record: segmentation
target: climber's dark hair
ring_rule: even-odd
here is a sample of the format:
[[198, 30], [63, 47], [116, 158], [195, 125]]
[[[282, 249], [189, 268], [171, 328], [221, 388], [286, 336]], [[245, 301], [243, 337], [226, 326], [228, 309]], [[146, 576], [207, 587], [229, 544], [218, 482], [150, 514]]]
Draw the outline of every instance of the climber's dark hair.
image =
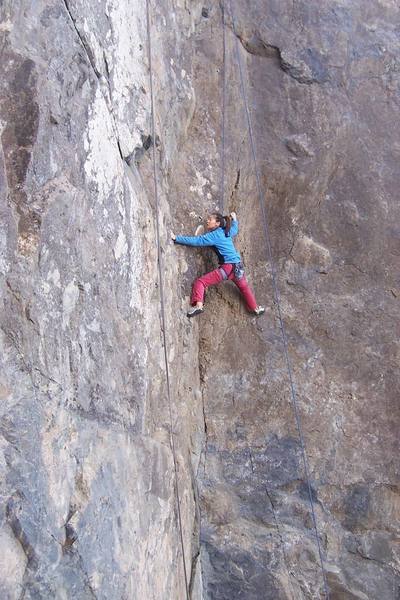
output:
[[225, 231], [225, 237], [229, 237], [230, 230], [231, 226], [231, 217], [227, 215], [225, 216], [224, 216], [220, 213], [212, 213], [212, 217], [213, 215], [221, 228], [222, 227]]

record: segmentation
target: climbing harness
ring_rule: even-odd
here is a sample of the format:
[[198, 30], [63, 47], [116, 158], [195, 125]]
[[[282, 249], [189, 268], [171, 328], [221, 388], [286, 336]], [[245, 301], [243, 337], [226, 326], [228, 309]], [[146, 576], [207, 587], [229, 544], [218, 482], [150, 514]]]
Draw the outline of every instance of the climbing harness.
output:
[[277, 281], [277, 274], [275, 264], [272, 253], [268, 221], [265, 208], [258, 163], [256, 153], [252, 123], [247, 98], [247, 93], [245, 85], [239, 45], [239, 39], [236, 27], [235, 17], [230, 0], [227, 0], [227, 5], [232, 23], [233, 32], [235, 37], [235, 41], [236, 57], [239, 70], [241, 94], [246, 118], [252, 157], [254, 165], [259, 202], [261, 210], [263, 228], [267, 251], [267, 258], [270, 262], [275, 302], [277, 309], [284, 351], [285, 360], [287, 368], [292, 404], [296, 422], [300, 443], [303, 463], [307, 484], [312, 520], [316, 539], [326, 600], [329, 600], [329, 590], [315, 512], [314, 507], [314, 503], [310, 480], [310, 475], [301, 421], [293, 379], [291, 362], [288, 351], [288, 343], [281, 309], [280, 296]]
[[228, 278], [228, 276], [224, 269], [221, 266], [218, 270], [222, 278], [222, 280], [227, 280]]
[[[241, 262], [239, 263], [232, 263], [232, 269], [230, 273], [231, 275], [233, 271], [233, 273], [235, 278], [239, 280], [243, 278], [244, 274], [244, 267], [242, 263]], [[219, 267], [218, 270], [222, 278], [222, 280], [226, 280], [230, 277], [222, 267]], [[228, 263], [223, 263], [226, 264]]]
[[242, 263], [241, 262], [234, 264], [234, 274], [235, 278], [239, 280], [243, 278], [244, 274], [244, 267]]
[[[152, 157], [154, 189], [156, 227], [157, 257], [159, 280], [162, 336], [163, 342], [168, 404], [169, 414], [169, 429], [170, 443], [173, 459], [175, 479], [175, 491], [180, 541], [181, 546], [183, 567], [185, 583], [186, 599], [190, 600], [190, 596], [185, 556], [182, 524], [180, 498], [178, 478], [178, 469], [173, 429], [173, 422], [170, 379], [167, 348], [167, 341], [164, 290], [164, 281], [163, 277], [164, 269], [163, 265], [160, 238], [160, 229], [159, 206], [156, 164], [156, 146], [154, 142], [152, 145]], [[152, 62], [151, 30], [150, 19], [150, 1], [146, 0], [146, 14], [149, 72], [150, 97], [151, 105], [151, 131], [152, 139], [155, 140], [155, 117]]]

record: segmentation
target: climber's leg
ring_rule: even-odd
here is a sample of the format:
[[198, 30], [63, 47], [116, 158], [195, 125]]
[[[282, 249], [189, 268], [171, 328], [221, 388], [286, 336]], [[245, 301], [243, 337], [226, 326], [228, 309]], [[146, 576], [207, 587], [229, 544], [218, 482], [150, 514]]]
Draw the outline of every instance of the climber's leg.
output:
[[246, 303], [248, 310], [252, 312], [256, 312], [259, 307], [258, 306], [254, 294], [251, 289], [248, 283], [245, 274], [239, 279], [233, 275], [230, 279], [234, 282], [240, 291]]
[[[224, 278], [220, 267], [196, 279], [192, 286], [191, 303], [192, 306], [198, 306], [202, 307], [204, 300], [205, 291], [209, 286], [219, 284]], [[226, 266], [224, 264], [222, 268]]]

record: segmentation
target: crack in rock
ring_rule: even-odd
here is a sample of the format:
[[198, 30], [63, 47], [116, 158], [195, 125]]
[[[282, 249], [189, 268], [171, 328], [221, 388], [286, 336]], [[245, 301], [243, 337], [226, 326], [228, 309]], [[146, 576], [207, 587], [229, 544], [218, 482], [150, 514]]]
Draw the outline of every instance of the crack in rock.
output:
[[[119, 153], [122, 160], [125, 160], [121, 147], [114, 113], [111, 100], [111, 89], [109, 80], [97, 69], [95, 62], [93, 53], [89, 45], [78, 29], [75, 18], [73, 16], [68, 3], [68, 0], [63, 0], [67, 12], [77, 35], [84, 50], [90, 65], [99, 83], [99, 87], [112, 119], [112, 123]], [[105, 65], [107, 74], [110, 72], [106, 58], [105, 60]], [[108, 94], [105, 93], [104, 86], [107, 85]], [[105, 55], [103, 51], [103, 55], [105, 59]]]
[[245, 39], [240, 33], [236, 32], [235, 33], [243, 48], [250, 54], [257, 56], [274, 59], [278, 62], [280, 68], [299, 83], [308, 85], [316, 83], [321, 84], [326, 82], [329, 78], [327, 70], [317, 52], [312, 48], [305, 49], [300, 57], [294, 56], [287, 50], [282, 49], [275, 45], [265, 41], [259, 36], [255, 34], [249, 39]]

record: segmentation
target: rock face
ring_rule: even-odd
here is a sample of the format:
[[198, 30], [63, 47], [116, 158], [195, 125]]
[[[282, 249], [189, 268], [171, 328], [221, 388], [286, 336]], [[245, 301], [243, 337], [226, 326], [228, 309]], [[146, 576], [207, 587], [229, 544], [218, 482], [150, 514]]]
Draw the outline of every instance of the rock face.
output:
[[[222, 191], [222, 7], [170, 0], [149, 4], [155, 108], [155, 136], [152, 131], [146, 5], [125, 0], [2, 2], [1, 121], [0, 185], [1, 193], [1, 466], [0, 591], [3, 598], [185, 599], [183, 545], [189, 596], [194, 600], [324, 598], [324, 572], [332, 599], [395, 600], [400, 594], [399, 551], [398, 342], [400, 217], [397, 196], [399, 185], [400, 26], [397, 3], [389, 1], [235, 2], [226, 7], [226, 62], [225, 187]], [[266, 315], [259, 320], [249, 316], [230, 283], [207, 292], [206, 313], [195, 322], [186, 320], [185, 309], [192, 279], [213, 264], [208, 252], [172, 246], [168, 232], [193, 232], [206, 212], [237, 210], [240, 222], [238, 245], [259, 302], [267, 305]], [[237, 63], [237, 39], [271, 239], [272, 257], [267, 253]], [[166, 325], [162, 332], [152, 152], [156, 152], [161, 252]], [[296, 402], [311, 476], [308, 487], [278, 309], [282, 314]], [[322, 569], [311, 512], [310, 491], [322, 553]], [[163, 332], [168, 356], [170, 395], [167, 390]], [[181, 531], [177, 513], [176, 482], [178, 486]], [[271, 285], [276, 270], [277, 297]]]
[[[331, 598], [395, 598], [399, 595], [398, 377], [395, 367], [398, 356], [399, 205], [395, 199], [400, 181], [396, 162], [399, 134], [399, 19], [395, 3], [278, 2], [235, 3], [237, 29], [260, 174], [264, 188], [273, 255], [292, 372], [310, 470], [311, 493]], [[254, 322], [239, 305], [235, 290], [225, 289], [209, 295], [209, 317], [200, 329], [200, 358], [207, 429], [207, 443], [202, 474], [202, 548], [204, 596], [211, 598], [316, 598], [325, 597], [299, 437], [294, 413], [268, 253], [265, 244], [235, 57], [232, 31], [227, 40], [229, 51], [227, 208], [239, 210], [242, 226], [239, 244], [260, 302], [267, 303], [267, 317]], [[374, 556], [362, 548], [380, 547]]]
[[[153, 190], [147, 191], [152, 147], [146, 21], [146, 11], [132, 2], [58, 2], [2, 3], [1, 121], [2, 267], [1, 360], [1, 447], [2, 453], [1, 536], [3, 552], [0, 579], [1, 598], [178, 598], [184, 596], [183, 567], [176, 516], [174, 465], [170, 448], [169, 419], [161, 329]], [[187, 50], [201, 8], [192, 13], [183, 7], [166, 3], [153, 10], [154, 81], [157, 94], [157, 151], [164, 173], [178, 160], [178, 146], [193, 112], [194, 93], [182, 70], [191, 57]], [[188, 571], [190, 576], [191, 554], [197, 552], [197, 540], [191, 536], [196, 517], [192, 488], [192, 470], [200, 453], [203, 425], [202, 409], [196, 398], [197, 361], [191, 361], [174, 381], [172, 416], [174, 420]], [[183, 351], [197, 354], [197, 341], [188, 336], [189, 327], [181, 314], [181, 301], [172, 285], [177, 272], [162, 220], [166, 280], [170, 288], [166, 319], [170, 328], [169, 348], [171, 365], [181, 364]], [[160, 215], [170, 220], [164, 183], [160, 187]]]

